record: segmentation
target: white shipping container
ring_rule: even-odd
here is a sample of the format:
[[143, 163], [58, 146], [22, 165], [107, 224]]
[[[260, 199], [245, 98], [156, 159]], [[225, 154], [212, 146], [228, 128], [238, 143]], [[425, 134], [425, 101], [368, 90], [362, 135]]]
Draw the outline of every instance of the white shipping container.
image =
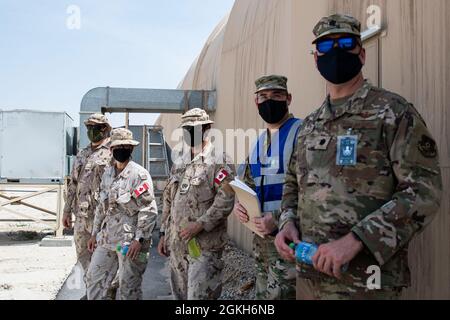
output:
[[15, 110], [13, 111], [0, 111], [0, 183], [63, 183], [65, 176], [69, 174], [71, 161], [74, 151], [74, 136], [73, 119], [65, 112], [47, 112], [24, 110]]

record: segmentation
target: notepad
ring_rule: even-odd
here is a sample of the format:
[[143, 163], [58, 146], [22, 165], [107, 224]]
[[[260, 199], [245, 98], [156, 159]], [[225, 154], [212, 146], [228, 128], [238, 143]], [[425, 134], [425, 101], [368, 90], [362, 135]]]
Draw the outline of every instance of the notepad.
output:
[[246, 209], [249, 217], [249, 222], [243, 225], [262, 238], [266, 237], [257, 230], [255, 225], [252, 221], [254, 217], [260, 218], [263, 216], [261, 212], [260, 203], [257, 195], [255, 191], [248, 186], [243, 182], [237, 178], [229, 184], [234, 191], [240, 204]]

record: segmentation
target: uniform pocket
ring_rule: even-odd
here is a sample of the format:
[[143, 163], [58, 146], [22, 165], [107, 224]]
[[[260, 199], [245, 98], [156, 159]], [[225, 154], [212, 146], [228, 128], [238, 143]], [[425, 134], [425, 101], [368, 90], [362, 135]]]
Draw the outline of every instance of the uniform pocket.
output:
[[191, 187], [195, 193], [196, 198], [197, 200], [200, 204], [209, 203], [213, 201], [215, 196], [206, 172], [202, 172], [200, 175], [194, 176], [191, 180]]
[[119, 205], [121, 209], [125, 211], [127, 215], [132, 216], [133, 216], [138, 213], [139, 208], [137, 204], [135, 199], [132, 197], [130, 192], [121, 190], [117, 199], [116, 198], [116, 203]]
[[[329, 173], [330, 164], [336, 163], [335, 156], [336, 158], [336, 138], [330, 135], [324, 134], [319, 134], [306, 137], [305, 144], [305, 158], [301, 164], [301, 165], [307, 169], [309, 174], [314, 176], [318, 181], [322, 182], [322, 179], [328, 180], [327, 177]], [[301, 155], [300, 156], [299, 162], [302, 162]]]
[[131, 194], [128, 192], [124, 192], [126, 193], [119, 193], [119, 195], [116, 201], [119, 204], [124, 205], [130, 202], [131, 200]]
[[388, 150], [383, 137], [383, 128], [382, 121], [378, 118], [374, 120], [366, 120], [355, 123], [344, 125], [344, 129], [352, 128], [352, 134], [358, 135], [357, 161], [356, 166], [347, 166], [339, 167], [339, 171], [346, 181], [350, 192], [357, 192], [363, 195], [370, 196], [380, 199], [384, 199], [392, 193], [394, 179]]

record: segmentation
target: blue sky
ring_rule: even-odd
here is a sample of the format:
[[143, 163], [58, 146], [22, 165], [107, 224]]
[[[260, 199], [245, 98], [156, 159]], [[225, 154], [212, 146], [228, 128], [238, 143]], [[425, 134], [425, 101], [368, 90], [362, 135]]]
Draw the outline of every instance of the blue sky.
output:
[[[140, 88], [176, 88], [200, 51], [209, 35], [222, 18], [231, 10], [234, 0], [70, 0], [42, 0], [38, 1], [0, 0], [0, 110], [23, 109], [58, 111], [66, 111], [77, 123], [80, 103], [83, 95], [91, 88], [101, 86]], [[66, 22], [75, 16], [67, 11], [72, 4], [80, 9], [80, 29], [70, 30]], [[153, 123], [155, 115], [138, 115], [130, 117], [133, 124]], [[114, 126], [122, 125], [123, 115], [112, 116]]]

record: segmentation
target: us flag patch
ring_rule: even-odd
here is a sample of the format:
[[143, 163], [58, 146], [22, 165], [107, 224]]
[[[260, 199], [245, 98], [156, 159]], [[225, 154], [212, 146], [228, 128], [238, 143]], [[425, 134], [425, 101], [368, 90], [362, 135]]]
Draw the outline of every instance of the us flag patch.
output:
[[137, 198], [143, 194], [145, 192], [149, 190], [150, 186], [147, 182], [143, 183], [143, 184], [133, 191], [135, 197]]
[[224, 169], [223, 169], [219, 171], [214, 181], [217, 186], [220, 186], [223, 181], [229, 176], [229, 173]]

